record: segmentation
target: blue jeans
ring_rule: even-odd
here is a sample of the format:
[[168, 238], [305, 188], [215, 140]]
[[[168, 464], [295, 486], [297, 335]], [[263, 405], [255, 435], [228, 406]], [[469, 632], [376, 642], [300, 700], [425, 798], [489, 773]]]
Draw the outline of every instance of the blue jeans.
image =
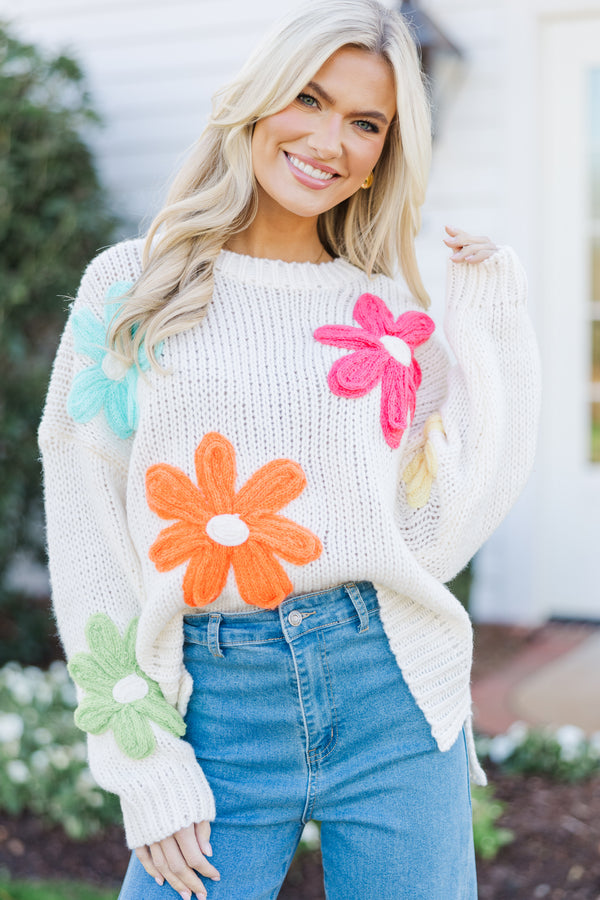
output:
[[[204, 878], [209, 900], [272, 900], [276, 898], [296, 850], [305, 823], [312, 819], [321, 822], [321, 844], [327, 900], [473, 900], [477, 897], [466, 748], [463, 734], [447, 752], [439, 751], [425, 719], [405, 683], [381, 625], [376, 594], [372, 584], [365, 582], [289, 598], [274, 610], [253, 610], [237, 614], [208, 613], [185, 616], [184, 661], [195, 683], [186, 718], [187, 734], [216, 797], [216, 818], [211, 828], [212, 861], [222, 875], [219, 884]], [[167, 884], [159, 887], [133, 855], [119, 900], [174, 900], [180, 895]]]

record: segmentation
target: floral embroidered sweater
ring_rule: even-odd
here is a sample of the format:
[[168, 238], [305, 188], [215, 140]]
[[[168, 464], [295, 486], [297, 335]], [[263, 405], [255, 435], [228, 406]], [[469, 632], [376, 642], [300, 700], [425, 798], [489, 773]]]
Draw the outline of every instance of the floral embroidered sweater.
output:
[[429, 317], [418, 307], [402, 282], [366, 275], [342, 259], [319, 265], [258, 259], [222, 251], [215, 266], [214, 294], [205, 322], [164, 341], [159, 357], [168, 374], [151, 372], [142, 350], [138, 366], [126, 370], [105, 347], [105, 332], [120, 296], [140, 276], [142, 241], [126, 241], [101, 253], [86, 270], [57, 354], [39, 434], [44, 470], [50, 570], [57, 622], [79, 695], [77, 722], [88, 733], [90, 767], [100, 785], [120, 795], [129, 847], [154, 842], [193, 822], [216, 817], [212, 792], [183, 733], [191, 680], [182, 663], [182, 617], [196, 611], [242, 612], [250, 605], [275, 608], [284, 597], [367, 579], [376, 585], [384, 628], [395, 656], [441, 750], [448, 749], [466, 724], [474, 780], [485, 780], [474, 755], [470, 725], [471, 625], [466, 612], [443, 584], [458, 573], [504, 517], [521, 491], [533, 462], [539, 401], [538, 351], [525, 307], [526, 280], [513, 250], [504, 247], [480, 265], [448, 263], [446, 333], [457, 362], [452, 365]]

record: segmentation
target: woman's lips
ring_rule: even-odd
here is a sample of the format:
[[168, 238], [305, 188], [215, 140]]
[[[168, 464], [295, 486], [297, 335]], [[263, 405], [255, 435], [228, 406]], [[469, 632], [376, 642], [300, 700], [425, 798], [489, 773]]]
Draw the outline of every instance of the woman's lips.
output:
[[299, 157], [284, 151], [284, 155], [289, 168], [292, 173], [297, 180], [304, 185], [317, 190], [326, 188], [340, 176], [328, 167], [318, 168], [311, 165]]

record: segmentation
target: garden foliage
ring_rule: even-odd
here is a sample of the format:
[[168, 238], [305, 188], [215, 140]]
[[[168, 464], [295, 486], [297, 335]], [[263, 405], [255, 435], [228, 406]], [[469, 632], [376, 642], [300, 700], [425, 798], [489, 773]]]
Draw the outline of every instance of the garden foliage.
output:
[[101, 247], [109, 243], [115, 223], [108, 212], [91, 153], [82, 135], [97, 123], [79, 66], [68, 56], [48, 57], [35, 47], [20, 41], [0, 24], [0, 508], [0, 622], [3, 634], [0, 662], [14, 656], [32, 662], [43, 662], [50, 624], [33, 618], [31, 608], [6, 581], [6, 573], [17, 553], [42, 561], [44, 557], [41, 506], [41, 484], [36, 435], [51, 364], [68, 307], [68, 297], [75, 293], [83, 268]]
[[532, 728], [522, 722], [516, 722], [504, 733], [491, 738], [478, 738], [477, 747], [480, 756], [501, 767], [504, 771], [524, 775], [544, 775], [559, 781], [575, 782], [600, 774], [600, 731], [588, 737], [582, 729], [573, 725], [565, 725], [556, 729], [544, 728]]
[[71, 838], [85, 838], [121, 820], [119, 800], [115, 795], [104, 792], [94, 782], [87, 766], [85, 735], [74, 725], [73, 712], [77, 704], [75, 689], [63, 661], [54, 661], [47, 672], [32, 666], [24, 667], [15, 662], [8, 663], [0, 671], [0, 797], [0, 810], [16, 816], [25, 811], [34, 813], [49, 824], [60, 824]]

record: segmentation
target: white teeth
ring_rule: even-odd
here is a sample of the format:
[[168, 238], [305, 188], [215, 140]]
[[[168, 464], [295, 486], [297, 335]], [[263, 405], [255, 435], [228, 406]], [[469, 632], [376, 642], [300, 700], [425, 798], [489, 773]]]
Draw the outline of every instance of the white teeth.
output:
[[325, 181], [333, 178], [335, 174], [316, 169], [303, 162], [296, 157], [288, 154], [288, 157], [294, 166], [312, 177]]

